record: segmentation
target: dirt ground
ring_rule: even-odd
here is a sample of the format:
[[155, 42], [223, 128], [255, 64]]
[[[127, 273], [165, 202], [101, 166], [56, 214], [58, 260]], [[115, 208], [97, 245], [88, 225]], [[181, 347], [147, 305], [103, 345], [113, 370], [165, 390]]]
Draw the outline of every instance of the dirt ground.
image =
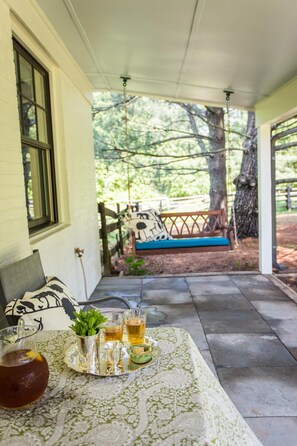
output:
[[297, 293], [297, 213], [293, 214], [280, 214], [277, 218], [277, 261], [283, 269], [277, 273], [277, 277]]
[[[239, 240], [237, 248], [232, 252], [202, 253], [196, 253], [172, 255], [156, 255], [143, 257], [145, 263], [142, 267], [146, 268], [147, 274], [181, 274], [211, 272], [254, 271], [258, 270], [258, 239], [246, 238], [248, 239]], [[277, 261], [284, 269], [280, 272], [275, 271], [280, 279], [297, 291], [297, 213], [293, 214], [282, 214], [277, 217]], [[118, 272], [123, 271], [124, 274], [128, 274], [128, 268], [124, 259], [117, 261], [115, 267]], [[283, 278], [283, 274], [291, 274]]]

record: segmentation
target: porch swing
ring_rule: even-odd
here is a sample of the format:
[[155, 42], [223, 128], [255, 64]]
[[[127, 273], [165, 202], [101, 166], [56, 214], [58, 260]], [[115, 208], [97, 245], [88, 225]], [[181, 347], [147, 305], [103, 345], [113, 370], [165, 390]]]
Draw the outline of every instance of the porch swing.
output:
[[[142, 256], [161, 254], [173, 254], [199, 252], [213, 252], [234, 250], [234, 228], [226, 224], [226, 214], [224, 209], [215, 210], [190, 212], [164, 212], [160, 214], [153, 210], [129, 212], [126, 220], [132, 232], [132, 255]], [[126, 149], [128, 144], [128, 132], [127, 125], [128, 121], [127, 112], [126, 93], [127, 77], [123, 77], [125, 112]], [[129, 165], [128, 166], [128, 196], [129, 200], [128, 209], [131, 208]], [[231, 91], [223, 91], [226, 93], [227, 109], [229, 115], [228, 102], [230, 98]], [[229, 132], [230, 130], [230, 120], [229, 123]]]

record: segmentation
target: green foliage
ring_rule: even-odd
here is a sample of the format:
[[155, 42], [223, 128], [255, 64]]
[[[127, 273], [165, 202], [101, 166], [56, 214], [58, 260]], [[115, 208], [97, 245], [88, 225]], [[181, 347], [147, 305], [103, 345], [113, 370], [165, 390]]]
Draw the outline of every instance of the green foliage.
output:
[[147, 269], [143, 267], [143, 266], [145, 262], [144, 260], [136, 257], [130, 256], [125, 259], [125, 262], [128, 266], [128, 274], [133, 275], [144, 275], [148, 274], [148, 273]]
[[278, 214], [283, 213], [281, 214], [286, 213], [288, 213], [289, 215], [290, 211], [289, 210], [288, 212], [285, 201], [281, 202], [280, 201], [276, 201], [276, 213]]
[[[128, 177], [128, 166], [130, 179], [132, 202], [145, 197], [153, 198], [158, 196], [179, 197], [201, 194], [207, 194], [209, 189], [209, 179], [207, 159], [196, 155], [200, 150], [185, 110], [177, 103], [140, 97], [135, 98], [128, 104], [128, 133], [127, 147], [125, 142], [124, 107], [121, 103], [123, 95], [104, 93], [95, 93], [94, 98], [94, 110], [101, 110], [94, 115], [94, 145], [96, 162], [97, 184], [97, 194], [100, 201], [127, 201]], [[202, 119], [199, 128], [199, 133], [207, 137], [208, 127]], [[206, 140], [206, 149], [209, 150], [211, 144]]]
[[257, 270], [258, 267], [252, 261], [248, 261], [236, 260], [233, 265], [232, 268], [233, 271], [252, 271]]
[[81, 336], [91, 336], [99, 333], [102, 328], [104, 323], [108, 318], [104, 317], [100, 311], [93, 309], [88, 311], [84, 311], [74, 312], [76, 319], [74, 320], [74, 324], [69, 327], [78, 335]]
[[[202, 117], [207, 109], [202, 105], [196, 106], [202, 118], [194, 117], [198, 133], [206, 138], [201, 142], [193, 133], [188, 116], [182, 104], [143, 97], [132, 98], [128, 105], [128, 124], [127, 145], [125, 132], [123, 94], [94, 93], [94, 116], [93, 125], [97, 183], [97, 194], [100, 201], [115, 202], [127, 202], [128, 192], [128, 167], [130, 176], [132, 201], [163, 196], [171, 198], [203, 194], [208, 194], [210, 185], [208, 169], [208, 157], [196, 156], [203, 150], [212, 151], [212, 143], [209, 137], [210, 131], [207, 121]], [[231, 108], [229, 113], [231, 133], [225, 133], [226, 145], [232, 148], [226, 152], [227, 182], [228, 193], [236, 192], [233, 180], [239, 175], [242, 158], [242, 145], [245, 139], [248, 112]], [[276, 179], [295, 177], [296, 167], [296, 145], [292, 147], [297, 136], [291, 131], [297, 126], [295, 117], [283, 123], [277, 124], [273, 130], [273, 136], [280, 135], [276, 140]], [[225, 128], [227, 128], [227, 117], [225, 113]], [[172, 158], [180, 155], [180, 159]]]
[[275, 147], [275, 154], [276, 176], [276, 180], [282, 180], [286, 178], [296, 178], [297, 156], [297, 117], [295, 116], [283, 122], [276, 124], [272, 129], [272, 133], [273, 143]]

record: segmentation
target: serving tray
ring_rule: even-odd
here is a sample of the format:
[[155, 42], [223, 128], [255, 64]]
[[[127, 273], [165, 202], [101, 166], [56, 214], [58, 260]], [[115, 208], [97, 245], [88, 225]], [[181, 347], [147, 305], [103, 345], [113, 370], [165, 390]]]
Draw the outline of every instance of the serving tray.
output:
[[98, 350], [98, 359], [91, 365], [87, 365], [84, 359], [79, 353], [76, 342], [67, 348], [65, 352], [64, 361], [68, 367], [78, 372], [104, 377], [109, 376], [119, 376], [128, 374], [149, 366], [156, 363], [161, 355], [161, 351], [156, 340], [145, 336], [145, 344], [150, 345], [150, 353], [152, 357], [150, 361], [143, 364], [137, 364], [132, 361], [129, 353], [130, 343], [124, 341], [119, 343], [120, 351], [120, 358], [118, 364], [115, 366], [110, 360], [109, 356], [104, 349]]

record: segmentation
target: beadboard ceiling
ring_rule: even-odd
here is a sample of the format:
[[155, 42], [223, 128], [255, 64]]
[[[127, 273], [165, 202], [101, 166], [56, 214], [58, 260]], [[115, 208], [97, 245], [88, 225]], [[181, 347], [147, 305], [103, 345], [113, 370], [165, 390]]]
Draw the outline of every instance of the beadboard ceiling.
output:
[[270, 94], [297, 75], [297, 59], [296, 55], [297, 39], [297, 0], [90, 0], [36, 0], [77, 62], [93, 86], [94, 91], [123, 91], [120, 76], [126, 75], [132, 78], [128, 83], [128, 93], [177, 100], [221, 105], [225, 103], [224, 90], [230, 89], [234, 91], [230, 102], [231, 106], [252, 109], [256, 103]]

